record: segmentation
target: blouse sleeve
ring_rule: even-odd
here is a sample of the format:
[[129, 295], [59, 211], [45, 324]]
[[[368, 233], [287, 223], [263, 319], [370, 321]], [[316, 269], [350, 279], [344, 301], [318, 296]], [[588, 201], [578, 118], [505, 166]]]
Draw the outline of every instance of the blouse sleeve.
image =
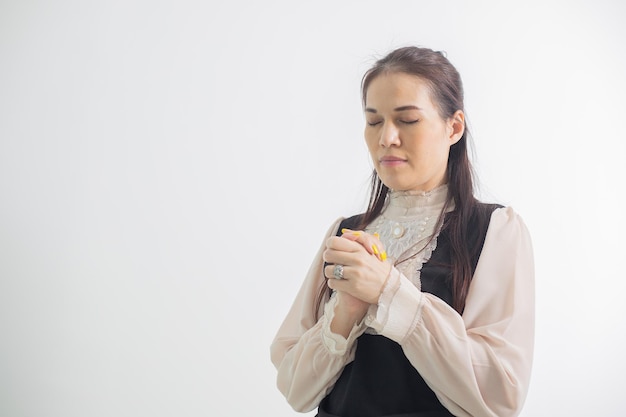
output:
[[534, 338], [534, 264], [531, 240], [523, 220], [510, 208], [501, 208], [493, 212], [479, 261], [468, 292], [465, 309], [462, 316], [436, 296], [422, 292], [403, 275], [394, 268], [377, 306], [371, 308], [365, 322], [379, 333], [399, 343], [405, 354], [440, 400], [456, 416], [516, 416], [520, 412], [527, 393], [532, 365]]
[[[314, 409], [334, 386], [344, 367], [354, 359], [356, 340], [365, 330], [364, 320], [354, 326], [347, 339], [331, 332], [330, 327], [337, 299], [333, 296], [322, 306], [314, 306], [319, 290], [324, 283], [322, 254], [326, 246], [322, 244], [296, 297], [289, 312], [278, 331], [270, 347], [271, 359], [278, 372], [277, 379], [277, 386], [294, 410], [304, 412]], [[341, 218], [329, 230], [326, 237], [334, 235], [338, 229]], [[321, 317], [316, 321], [314, 313], [316, 309]]]

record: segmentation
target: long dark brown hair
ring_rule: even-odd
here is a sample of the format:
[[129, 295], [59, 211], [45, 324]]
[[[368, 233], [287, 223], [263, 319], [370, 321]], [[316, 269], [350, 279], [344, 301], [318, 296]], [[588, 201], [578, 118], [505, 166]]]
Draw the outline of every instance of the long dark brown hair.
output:
[[[468, 143], [470, 135], [466, 121], [464, 132], [460, 140], [451, 146], [447, 166], [448, 195], [445, 207], [454, 206], [454, 210], [444, 215], [445, 209], [441, 213], [439, 221], [448, 232], [451, 246], [453, 307], [459, 314], [463, 312], [472, 274], [472, 252], [467, 243], [469, 219], [479, 203], [474, 196], [473, 173], [468, 153]], [[361, 84], [362, 102], [365, 108], [368, 87], [378, 75], [393, 73], [403, 73], [416, 76], [427, 82], [433, 101], [438, 108], [440, 116], [445, 120], [450, 119], [459, 110], [464, 111], [464, 96], [461, 78], [458, 72], [443, 53], [426, 48], [414, 47], [403, 47], [393, 51], [378, 61], [364, 74]], [[358, 228], [363, 229], [379, 216], [385, 205], [389, 189], [380, 179], [374, 169], [372, 174], [369, 203], [367, 210], [362, 216]], [[330, 290], [325, 284], [319, 294], [315, 309]]]

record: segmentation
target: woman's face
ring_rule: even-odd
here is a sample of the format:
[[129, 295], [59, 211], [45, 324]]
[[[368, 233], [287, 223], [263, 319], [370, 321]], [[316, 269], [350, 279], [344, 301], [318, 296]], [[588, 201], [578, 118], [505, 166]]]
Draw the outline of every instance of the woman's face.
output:
[[401, 191], [415, 190], [429, 191], [447, 182], [446, 170], [450, 147], [460, 139], [464, 130], [464, 113], [459, 110], [449, 119], [443, 119], [440, 115], [437, 107], [432, 100], [428, 84], [419, 77], [403, 73], [386, 73], [378, 76], [372, 80], [366, 92], [365, 115], [366, 119], [365, 138], [374, 166], [382, 182], [391, 189]]

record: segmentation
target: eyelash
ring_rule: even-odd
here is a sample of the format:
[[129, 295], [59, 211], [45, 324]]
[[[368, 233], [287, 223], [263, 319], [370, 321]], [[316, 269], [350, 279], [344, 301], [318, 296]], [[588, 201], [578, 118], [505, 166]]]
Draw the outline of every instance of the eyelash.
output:
[[[419, 119], [416, 119], [414, 120], [407, 121], [401, 120], [399, 122], [406, 125], [416, 124], [415, 123], [419, 122]], [[383, 122], [378, 121], [380, 122], [367, 122], [368, 125], [372, 127], [373, 127]]]

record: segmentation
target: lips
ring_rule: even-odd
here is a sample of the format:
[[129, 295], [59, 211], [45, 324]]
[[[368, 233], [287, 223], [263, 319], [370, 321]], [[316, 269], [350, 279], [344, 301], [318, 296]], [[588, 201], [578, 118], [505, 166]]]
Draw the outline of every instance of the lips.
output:
[[394, 156], [384, 156], [379, 159], [379, 163], [384, 166], [397, 166], [402, 164], [406, 162], [406, 160], [402, 158]]

